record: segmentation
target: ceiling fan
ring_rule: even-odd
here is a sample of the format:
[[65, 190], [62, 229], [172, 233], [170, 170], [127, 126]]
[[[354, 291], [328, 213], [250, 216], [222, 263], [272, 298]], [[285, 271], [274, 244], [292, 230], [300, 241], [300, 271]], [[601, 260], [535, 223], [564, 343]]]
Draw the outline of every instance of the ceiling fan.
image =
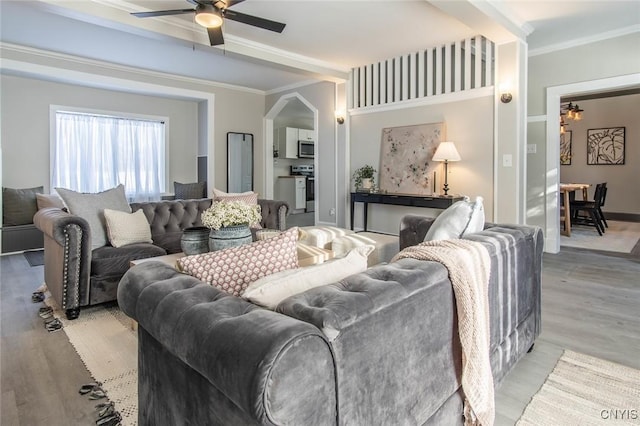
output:
[[195, 6], [195, 9], [182, 9], [131, 13], [131, 15], [141, 18], [194, 13], [195, 13], [195, 22], [207, 29], [211, 46], [224, 44], [224, 40], [221, 27], [225, 18], [275, 32], [281, 33], [285, 27], [285, 24], [270, 20], [245, 14], [231, 10], [228, 8], [245, 0], [186, 0]]

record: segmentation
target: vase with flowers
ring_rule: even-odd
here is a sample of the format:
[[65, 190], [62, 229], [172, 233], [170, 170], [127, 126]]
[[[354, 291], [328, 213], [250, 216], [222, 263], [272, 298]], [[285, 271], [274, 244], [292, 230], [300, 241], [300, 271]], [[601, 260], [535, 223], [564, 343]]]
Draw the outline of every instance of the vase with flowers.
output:
[[251, 224], [259, 223], [261, 219], [261, 211], [259, 205], [251, 205], [244, 202], [236, 201], [231, 201], [227, 202], [213, 202], [212, 206], [203, 212], [201, 218], [202, 224], [211, 230], [209, 237], [209, 247], [210, 251], [215, 251], [250, 243], [252, 239], [250, 227]]

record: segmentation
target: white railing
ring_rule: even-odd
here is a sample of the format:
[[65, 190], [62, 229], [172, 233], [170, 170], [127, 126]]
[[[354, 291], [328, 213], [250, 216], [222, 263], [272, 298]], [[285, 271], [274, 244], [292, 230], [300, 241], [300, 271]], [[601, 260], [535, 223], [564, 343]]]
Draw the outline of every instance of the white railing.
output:
[[395, 103], [437, 95], [492, 86], [494, 79], [494, 43], [482, 36], [478, 36], [457, 42], [423, 50], [352, 69], [350, 77], [350, 109], [354, 109]]

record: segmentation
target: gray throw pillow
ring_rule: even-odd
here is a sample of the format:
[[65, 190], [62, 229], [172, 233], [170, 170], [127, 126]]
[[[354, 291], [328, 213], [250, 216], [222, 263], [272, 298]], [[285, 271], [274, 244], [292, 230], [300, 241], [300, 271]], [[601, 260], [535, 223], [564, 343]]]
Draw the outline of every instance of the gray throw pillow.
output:
[[3, 226], [12, 226], [29, 224], [33, 224], [33, 217], [37, 211], [37, 207], [36, 194], [43, 193], [43, 186], [21, 189], [3, 188], [2, 194]]
[[126, 198], [125, 193], [124, 186], [121, 184], [116, 187], [99, 193], [80, 193], [72, 190], [61, 188], [55, 188], [57, 192], [64, 201], [70, 213], [81, 217], [88, 221], [91, 231], [91, 241], [92, 249], [107, 245], [107, 241], [106, 221], [104, 215], [104, 208], [120, 211], [132, 212]]
[[197, 199], [206, 198], [206, 182], [189, 183], [185, 183], [187, 184], [176, 182], [174, 180], [174, 189], [175, 199]]

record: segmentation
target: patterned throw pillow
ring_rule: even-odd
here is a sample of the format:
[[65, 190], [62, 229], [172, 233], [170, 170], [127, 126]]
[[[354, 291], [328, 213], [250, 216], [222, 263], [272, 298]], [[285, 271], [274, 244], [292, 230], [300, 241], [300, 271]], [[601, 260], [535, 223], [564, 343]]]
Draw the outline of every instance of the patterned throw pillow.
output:
[[185, 257], [178, 260], [177, 263], [180, 270], [212, 285], [235, 296], [240, 296], [249, 284], [265, 276], [288, 269], [298, 268], [297, 247], [298, 229], [294, 227], [273, 238], [223, 250]]
[[174, 191], [175, 199], [200, 199], [206, 197], [206, 182], [188, 183], [180, 183], [174, 181]]
[[215, 201], [241, 201], [251, 205], [257, 205], [258, 195], [256, 192], [249, 191], [241, 193], [227, 193], [223, 191], [214, 188], [213, 191]]
[[134, 213], [130, 213], [108, 209], [104, 209], [104, 214], [106, 222], [107, 234], [110, 242], [113, 247], [119, 247], [130, 244], [139, 243], [152, 243], [151, 229], [143, 210], [138, 210]]

